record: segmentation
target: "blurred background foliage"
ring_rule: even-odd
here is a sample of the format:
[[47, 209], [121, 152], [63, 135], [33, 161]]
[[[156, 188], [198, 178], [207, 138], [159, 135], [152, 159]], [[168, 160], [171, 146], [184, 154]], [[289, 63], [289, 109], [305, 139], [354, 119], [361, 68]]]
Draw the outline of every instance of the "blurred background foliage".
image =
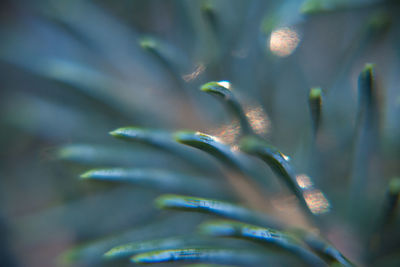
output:
[[[0, 6], [0, 123], [1, 127], [0, 198], [0, 266], [52, 266], [66, 263], [61, 254], [79, 244], [94, 244], [70, 266], [99, 266], [101, 261], [101, 255], [113, 246], [127, 242], [191, 233], [207, 215], [158, 212], [152, 201], [163, 192], [227, 199], [246, 204], [259, 211], [270, 212], [290, 225], [309, 227], [298, 215], [290, 193], [278, 183], [269, 169], [253, 158], [249, 168], [264, 176], [264, 187], [254, 194], [254, 184], [242, 184], [231, 171], [200, 151], [179, 145], [178, 151], [134, 143], [124, 143], [109, 136], [110, 130], [129, 125], [169, 131], [189, 129], [214, 135], [235, 148], [240, 127], [216, 100], [197, 89], [208, 81], [229, 80], [235, 94], [240, 100], [255, 131], [290, 157], [297, 172], [309, 174], [328, 199], [322, 234], [345, 255], [358, 264], [376, 266], [397, 265], [400, 242], [397, 216], [393, 225], [382, 227], [384, 247], [373, 252], [376, 228], [383, 215], [389, 180], [400, 173], [400, 75], [400, 24], [399, 1], [360, 0], [346, 1], [337, 0], [309, 1], [218, 0], [212, 1], [168, 0], [91, 0], [2, 0]], [[153, 185], [131, 186], [83, 181], [76, 178], [90, 168], [123, 166], [165, 169], [210, 179], [209, 190], [200, 193], [190, 186], [179, 189]], [[375, 63], [376, 72], [377, 134], [362, 141], [357, 138], [359, 103], [358, 76], [366, 63]], [[322, 87], [322, 124], [314, 146], [308, 100], [311, 87]], [[221, 182], [225, 191], [214, 190], [212, 182]], [[352, 183], [361, 176], [361, 183]]]

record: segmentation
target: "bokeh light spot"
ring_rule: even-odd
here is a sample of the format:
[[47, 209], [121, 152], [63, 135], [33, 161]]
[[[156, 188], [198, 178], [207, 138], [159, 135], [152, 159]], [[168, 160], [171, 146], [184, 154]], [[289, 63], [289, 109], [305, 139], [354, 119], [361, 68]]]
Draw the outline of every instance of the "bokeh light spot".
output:
[[297, 47], [300, 41], [300, 39], [298, 33], [292, 29], [285, 27], [286, 28], [281, 28], [276, 30], [271, 33], [269, 44], [269, 48], [271, 52], [278, 56], [283, 57], [290, 56], [288, 55], [292, 54]]
[[258, 134], [263, 134], [267, 133], [270, 127], [270, 121], [267, 114], [266, 113], [261, 106], [257, 106], [255, 107], [245, 108], [245, 114], [253, 130]]
[[296, 180], [300, 188], [305, 189], [310, 188], [313, 184], [313, 183], [309, 177], [307, 175], [303, 174], [300, 174], [296, 176]]
[[312, 213], [317, 214], [322, 214], [328, 212], [330, 209], [330, 204], [329, 202], [324, 195], [320, 190], [315, 189], [313, 190], [308, 190], [303, 193], [306, 202]]

